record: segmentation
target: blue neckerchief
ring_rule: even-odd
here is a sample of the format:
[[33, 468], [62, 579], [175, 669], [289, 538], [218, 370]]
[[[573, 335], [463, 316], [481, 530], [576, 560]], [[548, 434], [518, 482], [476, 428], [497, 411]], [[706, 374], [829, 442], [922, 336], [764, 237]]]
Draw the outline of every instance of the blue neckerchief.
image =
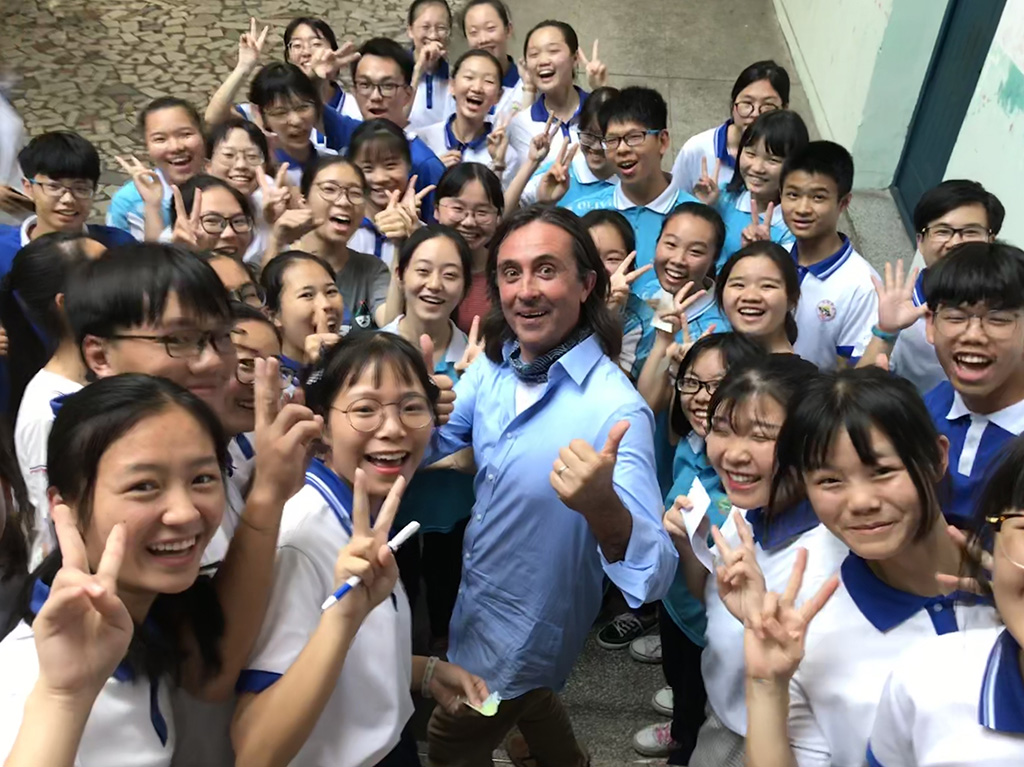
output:
[[72, 394], [62, 394], [55, 397], [50, 400], [50, 406], [53, 416], [56, 418], [64, 402]]
[[914, 306], [922, 306], [926, 304], [926, 299], [924, 291], [924, 281], [927, 269], [922, 269], [919, 274], [914, 286], [913, 294], [912, 298]]
[[[578, 120], [580, 113], [589, 94], [577, 86], [574, 87], [579, 97], [579, 103], [577, 109], [568, 122], [561, 122], [559, 119], [559, 124], [562, 134], [566, 139], [570, 139], [570, 125], [574, 120]], [[546, 123], [550, 115], [546, 107], [545, 96], [541, 96], [531, 107], [531, 117], [535, 122]]]
[[979, 604], [988, 601], [974, 595], [959, 591], [933, 597], [925, 597], [898, 590], [885, 583], [872, 572], [866, 561], [851, 552], [841, 566], [842, 580], [851, 598], [865, 618], [879, 631], [886, 632], [904, 623], [920, 611], [925, 611], [931, 620], [937, 635], [958, 631], [954, 608], [956, 603]]
[[364, 217], [361, 226], [369, 229], [374, 236], [375, 240], [374, 245], [374, 256], [381, 259], [383, 246], [386, 240], [386, 237], [378, 231], [373, 222], [370, 218]]
[[730, 118], [716, 129], [714, 135], [714, 150], [716, 158], [728, 167], [734, 168], [736, 160], [728, 153], [728, 128], [733, 124], [733, 120]]
[[988, 729], [1000, 732], [1024, 735], [1024, 684], [1019, 663], [1020, 647], [1008, 629], [1004, 629], [999, 636], [989, 656], [982, 682], [978, 712], [978, 723]]
[[353, 502], [353, 496], [351, 488], [333, 471], [329, 468], [318, 458], [313, 458], [307, 468], [305, 484], [312, 486], [323, 498], [329, 506], [348, 536], [352, 536], [351, 510]]
[[771, 550], [816, 527], [820, 522], [811, 505], [806, 500], [771, 518], [767, 518], [762, 508], [753, 509], [746, 511], [746, 519], [751, 526], [754, 539], [764, 550]]
[[809, 273], [821, 280], [825, 280], [835, 272], [853, 254], [853, 247], [848, 237], [840, 232], [842, 243], [837, 251], [821, 261], [806, 267], [799, 264], [798, 249], [799, 241], [794, 242], [791, 252], [792, 257], [796, 265], [800, 281]]
[[513, 88], [520, 82], [521, 78], [517, 65], [513, 58], [507, 55], [508, 69], [502, 77], [502, 84], [503, 88]]
[[451, 114], [444, 126], [446, 148], [449, 150], [457, 149], [464, 153], [467, 149], [476, 150], [486, 145], [487, 139], [492, 129], [492, 123], [488, 122], [484, 122], [484, 131], [482, 135], [468, 142], [461, 142], [455, 135], [453, 131], [452, 126], [456, 116]]
[[[153, 726], [163, 746], [166, 746], [168, 738], [168, 727], [166, 721], [159, 708], [158, 687], [158, 679], [150, 679], [150, 715]], [[37, 578], [34, 583], [29, 608], [33, 615], [37, 615], [42, 608], [50, 593], [50, 587]], [[126, 661], [122, 661], [114, 671], [113, 676], [118, 682], [134, 682], [135, 674]]]

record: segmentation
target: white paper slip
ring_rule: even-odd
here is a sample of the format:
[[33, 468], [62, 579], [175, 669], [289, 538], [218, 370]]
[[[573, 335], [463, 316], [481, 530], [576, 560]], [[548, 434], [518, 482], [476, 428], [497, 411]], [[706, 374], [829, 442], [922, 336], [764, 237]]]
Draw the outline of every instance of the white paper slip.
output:
[[707, 512], [711, 504], [711, 499], [699, 480], [695, 478], [686, 496], [694, 507], [689, 510], [682, 509], [683, 519], [693, 552], [709, 572], [713, 572], [713, 556], [707, 544], [707, 539], [710, 533], [710, 524], [707, 518]]
[[501, 701], [501, 697], [499, 693], [495, 691], [488, 696], [479, 707], [474, 705], [467, 700], [464, 701], [466, 706], [471, 708], [486, 717], [492, 717], [496, 715]]

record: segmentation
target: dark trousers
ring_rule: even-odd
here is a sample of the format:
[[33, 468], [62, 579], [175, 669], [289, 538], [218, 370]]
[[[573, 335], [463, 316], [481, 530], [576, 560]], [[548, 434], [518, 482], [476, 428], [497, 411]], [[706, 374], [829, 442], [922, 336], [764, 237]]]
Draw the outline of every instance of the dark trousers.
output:
[[424, 533], [398, 550], [396, 557], [402, 582], [413, 610], [417, 607], [421, 577], [426, 589], [427, 610], [432, 638], [444, 638], [447, 634], [461, 579], [463, 537], [468, 520], [460, 521], [449, 533]]
[[401, 739], [394, 749], [379, 763], [376, 767], [423, 767], [419, 757], [417, 743], [411, 730], [411, 726], [407, 723], [402, 733]]
[[659, 625], [662, 644], [662, 665], [666, 681], [673, 691], [673, 713], [671, 729], [672, 739], [681, 746], [669, 754], [668, 765], [686, 765], [695, 746], [698, 732], [705, 720], [706, 694], [701, 669], [701, 647], [693, 643], [662, 607], [659, 618]]

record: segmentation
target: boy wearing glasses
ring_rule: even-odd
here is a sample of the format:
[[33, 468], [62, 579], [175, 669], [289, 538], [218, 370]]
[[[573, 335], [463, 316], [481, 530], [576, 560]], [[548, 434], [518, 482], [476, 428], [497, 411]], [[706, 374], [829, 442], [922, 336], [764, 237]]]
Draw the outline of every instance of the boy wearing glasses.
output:
[[20, 227], [12, 225], [0, 226], [0, 277], [9, 271], [16, 252], [34, 239], [51, 232], [83, 232], [106, 247], [133, 242], [131, 235], [119, 229], [97, 224], [87, 224], [100, 172], [100, 161], [97, 151], [90, 142], [73, 132], [57, 131], [40, 135], [31, 140], [19, 153], [19, 162], [25, 176], [23, 183], [24, 192], [34, 203], [36, 213], [24, 220]]
[[[604, 137], [603, 146], [619, 182], [573, 202], [568, 208], [580, 216], [593, 209], [616, 209], [629, 221], [636, 235], [636, 257], [634, 269], [653, 263], [656, 244], [666, 217], [678, 205], [685, 202], [696, 202], [696, 198], [672, 185], [672, 176], [662, 170], [661, 163], [671, 143], [667, 129], [668, 108], [664, 99], [655, 89], [633, 86], [624, 89], [599, 110], [599, 124]], [[633, 291], [644, 300], [654, 300], [661, 290], [657, 277], [652, 269], [639, 277], [633, 285]]]

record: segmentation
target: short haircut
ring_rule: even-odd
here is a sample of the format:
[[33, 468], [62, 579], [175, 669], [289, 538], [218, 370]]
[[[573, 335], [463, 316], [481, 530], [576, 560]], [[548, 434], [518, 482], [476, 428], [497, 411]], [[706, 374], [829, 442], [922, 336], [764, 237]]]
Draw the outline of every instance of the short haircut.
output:
[[70, 131], [54, 131], [41, 134], [33, 138], [18, 154], [18, 161], [25, 177], [31, 179], [38, 175], [44, 175], [52, 179], [77, 179], [88, 180], [95, 186], [98, 181], [101, 171], [100, 159], [97, 150], [89, 141], [78, 134]]
[[153, 100], [139, 113], [137, 125], [140, 134], [145, 138], [147, 119], [152, 114], [166, 109], [179, 108], [185, 111], [199, 132], [203, 132], [203, 123], [198, 111], [189, 101], [173, 96], [163, 96]]
[[359, 49], [360, 58], [353, 61], [351, 65], [351, 77], [355, 79], [360, 60], [368, 56], [390, 59], [399, 66], [406, 86], [411, 85], [415, 63], [411, 52], [394, 40], [384, 37], [376, 37], [365, 42]]
[[453, 15], [450, 7], [446, 0], [413, 0], [409, 7], [407, 15], [407, 26], [412, 26], [415, 21], [419, 16], [422, 9], [429, 5], [440, 5], [446, 10], [449, 24], [453, 24]]
[[323, 106], [319, 91], [307, 75], [296, 65], [284, 62], [272, 62], [263, 67], [254, 78], [249, 88], [249, 101], [255, 105], [261, 116], [277, 101], [293, 100], [314, 103], [317, 117], [321, 115]]
[[224, 121], [215, 125], [206, 135], [206, 152], [207, 158], [212, 158], [215, 150], [222, 142], [226, 140], [233, 130], [243, 130], [249, 138], [264, 156], [266, 162], [270, 157], [268, 144], [265, 133], [254, 123], [238, 116], [232, 116]]
[[565, 22], [550, 19], [542, 21], [537, 24], [525, 35], [523, 52], [525, 57], [529, 44], [530, 40], [535, 32], [541, 29], [551, 27], [558, 29], [562, 34], [565, 41], [573, 57], [574, 57], [579, 49], [579, 43], [577, 34], [572, 26]]
[[500, 181], [491, 169], [481, 163], [469, 162], [465, 162], [454, 165], [446, 170], [438, 182], [435, 195], [437, 201], [447, 198], [456, 197], [461, 194], [467, 184], [474, 180], [480, 183], [489, 201], [498, 211], [500, 216], [504, 211], [504, 195]]
[[714, 233], [713, 251], [711, 261], [712, 265], [709, 276], [714, 273], [714, 265], [721, 252], [726, 234], [726, 229], [724, 221], [716, 209], [703, 203], [694, 201], [689, 201], [677, 205], [668, 215], [663, 222], [659, 235], [659, 239], [664, 233], [669, 223], [676, 218], [683, 215], [688, 215], [703, 219], [712, 225]]
[[803, 148], [786, 158], [780, 178], [780, 187], [784, 185], [789, 174], [800, 171], [810, 174], [822, 175], [832, 179], [837, 187], [838, 199], [844, 199], [852, 190], [854, 175], [854, 164], [852, 156], [843, 146], [831, 141], [821, 140], [807, 143]]
[[[738, 159], [746, 147], [755, 145], [763, 139], [767, 153], [785, 159], [799, 152], [809, 144], [809, 134], [805, 123], [798, 113], [790, 110], [772, 110], [761, 115], [743, 131], [737, 151]], [[727, 185], [727, 191], [735, 194], [746, 190], [746, 185], [741, 173], [737, 171]]]
[[466, 30], [466, 16], [471, 9], [478, 6], [487, 5], [494, 9], [498, 15], [506, 29], [511, 25], [511, 14], [505, 3], [501, 0], [470, 0], [466, 4], [460, 17], [463, 33], [465, 36]]
[[300, 190], [303, 196], [308, 199], [311, 190], [317, 176], [323, 171], [335, 165], [345, 165], [351, 168], [355, 172], [364, 191], [367, 189], [367, 183], [363, 172], [350, 157], [339, 155], [322, 155], [312, 158], [311, 162], [304, 165], [300, 183]]
[[470, 49], [465, 52], [459, 57], [451, 68], [449, 77], [454, 78], [458, 73], [463, 64], [470, 59], [479, 58], [485, 59], [494, 65], [497, 69], [499, 84], [503, 73], [502, 65], [494, 55], [488, 51], [480, 49]]
[[[777, 243], [763, 240], [753, 242], [732, 254], [718, 272], [715, 297], [719, 309], [724, 312], [724, 289], [732, 271], [739, 262], [749, 257], [765, 257], [772, 261], [781, 274], [788, 304], [796, 307], [800, 297], [800, 277], [792, 255]], [[798, 328], [792, 311], [787, 311], [784, 325], [787, 338], [792, 345], [798, 339]]]
[[265, 292], [266, 300], [266, 307], [271, 311], [276, 312], [280, 310], [280, 298], [286, 271], [295, 264], [302, 261], [312, 262], [322, 267], [332, 280], [335, 276], [334, 269], [323, 259], [318, 256], [300, 250], [289, 250], [273, 258], [264, 268], [260, 276], [260, 283]]
[[596, 209], [588, 212], [581, 219], [582, 225], [589, 230], [600, 225], [609, 225], [615, 229], [624, 243], [626, 254], [636, 250], [635, 233], [632, 226], [622, 213], [613, 209]]
[[602, 132], [606, 133], [610, 122], [634, 122], [650, 130], [667, 130], [668, 108], [662, 95], [656, 90], [641, 86], [630, 86], [621, 90], [617, 97], [611, 99], [600, 108], [598, 118]]
[[282, 340], [282, 334], [281, 330], [265, 312], [255, 307], [240, 301], [231, 300], [229, 303], [232, 319], [234, 323], [249, 321], [254, 321], [259, 322], [272, 329], [279, 344]]
[[191, 252], [180, 246], [155, 243], [140, 243], [111, 248], [97, 259], [84, 262], [71, 272], [66, 293], [65, 310], [78, 345], [88, 335], [108, 338], [126, 329], [160, 322], [170, 294], [175, 293], [183, 311], [201, 317], [230, 321], [227, 292], [214, 270]]
[[429, 224], [418, 229], [407, 239], [403, 243], [399, 251], [395, 266], [396, 274], [400, 279], [404, 278], [405, 272], [417, 249], [424, 243], [432, 239], [443, 237], [449, 239], [455, 246], [459, 255], [464, 283], [463, 288], [463, 299], [468, 292], [472, 279], [472, 253], [464, 238], [453, 228], [439, 224]]
[[954, 248], [935, 265], [926, 270], [923, 287], [929, 309], [934, 312], [941, 306], [952, 306], [984, 304], [990, 309], [1013, 310], [1024, 308], [1024, 250], [1002, 242], [966, 242]]
[[[222, 179], [204, 173], [200, 173], [193, 176], [180, 186], [180, 191], [186, 214], [191, 215], [196, 189], [205, 191], [209, 189], [218, 188], [228, 191], [238, 203], [244, 215], [252, 221], [254, 217], [251, 204], [248, 198], [235, 188]], [[177, 217], [176, 207], [173, 203], [169, 206], [170, 214], [170, 224], [172, 228], [175, 224]]]
[[313, 17], [296, 17], [290, 21], [284, 31], [283, 37], [285, 61], [288, 61], [288, 46], [297, 28], [304, 25], [313, 29], [316, 34], [327, 42], [332, 50], [338, 50], [338, 45], [336, 35], [328, 23], [319, 18]]
[[878, 466], [878, 456], [871, 447], [871, 431], [876, 428], [892, 445], [908, 472], [917, 491], [922, 513], [913, 539], [919, 541], [941, 520], [940, 486], [943, 476], [943, 452], [939, 444], [939, 434], [921, 396], [910, 382], [874, 366], [818, 374], [805, 379], [800, 388], [800, 396], [793, 399], [776, 443], [777, 468], [773, 482], [771, 508], [777, 508], [776, 498], [786, 498], [786, 506], [806, 496], [805, 474], [824, 468], [837, 437], [846, 431], [862, 463], [868, 466]]
[[946, 180], [926, 191], [916, 205], [913, 214], [913, 221], [915, 232], [920, 233], [932, 222], [958, 208], [971, 205], [979, 205], [985, 208], [989, 230], [994, 235], [998, 235], [1002, 227], [1005, 216], [1005, 208], [998, 198], [976, 181], [966, 180]]
[[412, 164], [410, 144], [404, 130], [386, 118], [376, 118], [362, 122], [354, 131], [349, 142], [348, 155], [354, 162], [358, 162], [358, 157], [365, 148], [368, 154], [367, 161], [374, 164], [380, 157], [398, 156], [406, 162], [411, 172]]
[[742, 71], [734, 83], [731, 93], [731, 98], [734, 103], [741, 92], [755, 82], [766, 80], [781, 98], [784, 106], [788, 106], [790, 94], [790, 79], [787, 71], [772, 60], [754, 62]]
[[587, 131], [592, 126], [596, 126], [599, 131], [603, 132], [600, 116], [602, 108], [620, 95], [619, 89], [607, 85], [591, 92], [584, 102], [580, 110], [579, 125], [580, 130]]

